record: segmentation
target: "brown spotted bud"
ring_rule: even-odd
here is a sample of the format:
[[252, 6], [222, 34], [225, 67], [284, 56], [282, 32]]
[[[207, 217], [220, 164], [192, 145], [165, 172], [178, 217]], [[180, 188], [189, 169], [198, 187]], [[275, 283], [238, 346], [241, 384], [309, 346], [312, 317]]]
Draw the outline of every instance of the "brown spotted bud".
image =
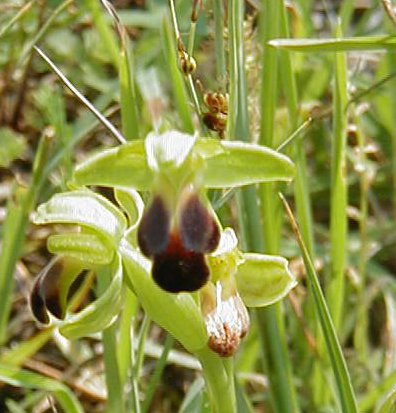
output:
[[237, 350], [243, 337], [248, 333], [250, 322], [249, 315], [245, 306], [236, 290], [230, 295], [224, 292], [222, 284], [218, 282], [215, 288], [212, 284], [212, 292], [209, 286], [202, 295], [202, 306], [205, 317], [205, 322], [207, 331], [209, 338], [208, 344], [211, 349], [222, 357], [231, 357]]

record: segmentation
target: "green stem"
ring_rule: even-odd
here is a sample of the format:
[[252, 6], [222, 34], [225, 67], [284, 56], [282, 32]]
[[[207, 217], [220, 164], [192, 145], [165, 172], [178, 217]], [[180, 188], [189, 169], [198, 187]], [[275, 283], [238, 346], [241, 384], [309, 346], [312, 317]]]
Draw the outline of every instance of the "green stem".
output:
[[202, 366], [204, 376], [212, 409], [212, 413], [236, 413], [237, 409], [235, 393], [235, 388], [233, 371], [234, 371], [232, 358], [221, 358], [207, 347], [196, 354]]
[[[264, 358], [264, 365], [270, 381], [271, 400], [275, 411], [279, 413], [296, 413], [298, 409], [292, 378], [292, 374], [286, 342], [284, 323], [281, 304], [277, 304], [257, 311], [260, 336], [263, 342]], [[260, 18], [261, 40], [264, 46], [261, 97], [261, 116], [260, 143], [270, 147], [274, 147], [274, 124], [276, 105], [278, 94], [277, 85], [278, 63], [277, 51], [269, 46], [266, 42], [281, 35], [281, 17], [284, 5], [282, 0], [275, 1], [271, 0], [262, 0], [261, 14]], [[261, 186], [261, 207], [265, 252], [273, 254], [278, 252], [281, 227], [279, 203], [276, 194], [276, 184], [266, 184]], [[254, 245], [249, 246], [254, 249], [258, 247]]]
[[[347, 243], [347, 189], [346, 156], [347, 96], [346, 61], [346, 54], [341, 52], [335, 55], [334, 103], [332, 155], [331, 180], [331, 199], [330, 230], [331, 252], [331, 282], [329, 286], [329, 300], [332, 317], [336, 330], [339, 331], [341, 326], [344, 298], [344, 292]], [[338, 27], [337, 37], [341, 37], [341, 28]]]
[[[121, 382], [121, 378], [117, 354], [117, 342], [116, 338], [117, 330], [117, 325], [115, 322], [114, 324], [102, 331], [102, 337], [104, 352], [103, 357], [104, 355], [105, 374], [107, 390], [108, 395], [107, 400], [106, 412], [111, 413], [115, 412], [120, 413], [124, 413], [125, 411], [123, 392], [123, 388]], [[110, 283], [110, 276], [109, 269], [98, 271], [97, 281], [99, 294], [103, 293], [108, 287]]]
[[213, 8], [215, 24], [215, 41], [216, 63], [216, 69], [217, 75], [219, 79], [226, 79], [226, 65], [224, 47], [224, 15], [223, 0], [214, 0], [213, 4]]

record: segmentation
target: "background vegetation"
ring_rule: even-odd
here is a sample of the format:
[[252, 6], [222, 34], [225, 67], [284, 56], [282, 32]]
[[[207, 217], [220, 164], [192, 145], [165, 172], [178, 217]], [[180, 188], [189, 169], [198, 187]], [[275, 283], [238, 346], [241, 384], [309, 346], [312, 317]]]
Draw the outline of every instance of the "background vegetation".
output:
[[[0, 4], [0, 216], [1, 232], [0, 279], [0, 412], [60, 411], [115, 412], [105, 401], [111, 360], [102, 357], [106, 334], [68, 343], [52, 327], [40, 331], [32, 319], [27, 300], [34, 278], [50, 259], [45, 244], [51, 229], [29, 225], [29, 216], [36, 206], [55, 193], [66, 190], [73, 166], [91, 151], [116, 145], [118, 141], [63, 84], [33, 47], [39, 45], [68, 79], [129, 139], [141, 138], [157, 127], [219, 136], [203, 124], [203, 114], [209, 111], [202, 98], [207, 90], [231, 95], [225, 138], [253, 141], [285, 152], [296, 162], [297, 172], [293, 185], [268, 184], [212, 196], [223, 222], [238, 229], [243, 249], [282, 254], [289, 258], [300, 283], [282, 304], [252, 313], [252, 330], [235, 357], [239, 412], [355, 412], [355, 396], [359, 412], [396, 412], [396, 260], [396, 59], [395, 14], [391, 0], [328, 1], [236, 0], [176, 1], [176, 15], [183, 43], [196, 62], [196, 70], [190, 78], [179, 71], [175, 32], [168, 2], [160, 0], [113, 0], [120, 22], [114, 26], [114, 19], [97, 0], [3, 0]], [[123, 359], [122, 369], [134, 371], [125, 387], [125, 411], [192, 412], [208, 411], [198, 362], [138, 310], [127, 314], [133, 333], [133, 360]], [[339, 376], [343, 364], [320, 327], [324, 310], [318, 315], [315, 288], [306, 278], [317, 272], [347, 364], [349, 375]], [[303, 263], [297, 241], [286, 220], [277, 192], [285, 193], [295, 212], [307, 253], [314, 260]], [[112, 343], [123, 354], [128, 354], [128, 339]], [[199, 16], [196, 24], [190, 19], [194, 5]]]

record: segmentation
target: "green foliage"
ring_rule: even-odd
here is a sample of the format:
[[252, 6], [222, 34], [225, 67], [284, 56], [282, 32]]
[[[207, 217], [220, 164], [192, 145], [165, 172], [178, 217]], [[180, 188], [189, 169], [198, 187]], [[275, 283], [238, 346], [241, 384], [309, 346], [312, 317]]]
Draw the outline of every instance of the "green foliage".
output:
[[[395, 267], [396, 172], [395, 21], [394, 0], [374, 3], [265, 0], [161, 1], [52, 0], [44, 2], [4, 0], [0, 5], [0, 306], [0, 411], [27, 412], [48, 401], [66, 413], [91, 411], [91, 399], [106, 412], [249, 413], [258, 409], [276, 413], [317, 412], [393, 412], [395, 408]], [[153, 266], [188, 243], [210, 273], [209, 283], [196, 292], [167, 293], [156, 284]], [[144, 256], [139, 228], [155, 198], [161, 200], [165, 217], [148, 226], [155, 244]], [[296, 213], [289, 211], [297, 236], [283, 223], [285, 214], [277, 192], [283, 192]], [[190, 235], [188, 204], [196, 207], [200, 230]], [[246, 339], [246, 306], [268, 306], [251, 313], [250, 332]], [[97, 349], [103, 350], [104, 375], [91, 367], [98, 357]], [[168, 388], [170, 376], [183, 390], [180, 394]], [[163, 235], [173, 247], [164, 250], [156, 237]], [[98, 392], [81, 379], [92, 375]], [[30, 303], [41, 323], [33, 326]], [[65, 374], [57, 370], [60, 352]], [[203, 371], [192, 374], [199, 362]], [[191, 262], [181, 257], [180, 266]]]

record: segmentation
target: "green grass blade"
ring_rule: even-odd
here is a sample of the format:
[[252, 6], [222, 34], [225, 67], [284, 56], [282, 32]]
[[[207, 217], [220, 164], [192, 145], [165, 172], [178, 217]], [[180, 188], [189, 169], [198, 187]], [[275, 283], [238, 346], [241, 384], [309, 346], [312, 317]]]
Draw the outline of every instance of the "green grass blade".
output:
[[340, 403], [343, 413], [358, 413], [355, 397], [345, 359], [344, 358], [340, 344], [337, 337], [335, 327], [331, 318], [330, 312], [323, 294], [314, 265], [303, 240], [297, 223], [289, 206], [283, 195], [279, 194], [286, 210], [289, 219], [302, 253], [307, 273], [308, 279], [311, 285], [314, 296], [315, 307], [325, 339], [326, 347], [335, 377], [340, 399]]
[[67, 386], [60, 382], [53, 380], [32, 372], [18, 369], [17, 368], [4, 365], [0, 365], [0, 381], [16, 387], [41, 390], [53, 393], [65, 413], [85, 413], [81, 405]]
[[363, 396], [359, 402], [359, 412], [364, 413], [372, 411], [372, 410], [375, 405], [380, 399], [384, 397], [396, 387], [396, 371], [392, 373], [382, 381], [376, 384], [373, 389], [369, 391]]
[[139, 137], [139, 123], [134, 75], [134, 63], [132, 53], [132, 48], [129, 39], [124, 30], [122, 32], [122, 45], [120, 59], [119, 75], [120, 85], [120, 98], [121, 108], [122, 126], [123, 134], [127, 140], [138, 139]]
[[319, 52], [336, 52], [359, 51], [376, 51], [387, 50], [391, 51], [396, 49], [396, 36], [386, 35], [382, 35], [378, 36], [359, 37], [343, 38], [313, 39], [276, 39], [269, 41], [269, 45], [276, 48], [280, 48], [296, 52], [318, 53]]
[[347, 95], [347, 76], [346, 57], [345, 53], [337, 53], [335, 56], [335, 76], [333, 94], [333, 129], [332, 148], [330, 218], [331, 268], [331, 279], [329, 287], [328, 296], [333, 322], [338, 332], [341, 326], [342, 312], [344, 301], [344, 291], [346, 263], [347, 257], [346, 253], [347, 249], [347, 217], [346, 213], [347, 205], [346, 144], [347, 112], [346, 112], [348, 100]]
[[106, 20], [105, 15], [103, 12], [100, 1], [96, 0], [84, 0], [85, 5], [90, 12], [92, 16], [93, 22], [109, 55], [115, 68], [118, 68], [119, 64], [119, 47], [117, 43], [116, 38], [114, 34], [111, 30]]
[[[124, 393], [121, 384], [121, 378], [117, 355], [117, 341], [116, 337], [117, 333], [117, 323], [114, 324], [102, 331], [102, 338], [104, 349], [104, 360], [106, 385], [108, 394], [106, 410], [107, 413], [124, 413], [125, 411], [124, 399], [123, 395]], [[110, 277], [109, 268], [98, 271], [97, 275], [98, 289], [99, 295], [104, 293], [109, 287], [111, 282]]]
[[[284, 322], [282, 314], [282, 304], [278, 304], [257, 310], [259, 330], [264, 352], [264, 363], [270, 382], [271, 401], [275, 411], [281, 413], [298, 412], [298, 408], [292, 378], [291, 368], [287, 346]], [[274, 129], [275, 114], [278, 97], [278, 56], [277, 51], [266, 44], [269, 40], [280, 35], [281, 14], [284, 6], [283, 1], [263, 0], [261, 4], [262, 8], [260, 18], [261, 41], [264, 45], [262, 64], [263, 68], [261, 80], [261, 93], [260, 106], [261, 110], [260, 143], [269, 147], [274, 147]], [[260, 189], [262, 228], [264, 239], [265, 252], [271, 254], [278, 253], [281, 229], [279, 201], [275, 193], [276, 184], [263, 184]]]
[[168, 334], [166, 337], [162, 353], [157, 363], [154, 371], [151, 378], [147, 389], [145, 393], [145, 397], [142, 409], [142, 413], [146, 413], [148, 412], [155, 392], [158, 386], [163, 372], [166, 365], [167, 359], [170, 351], [174, 343], [174, 340], [172, 336]]
[[52, 336], [53, 332], [53, 328], [51, 327], [41, 331], [37, 334], [30, 338], [26, 341], [22, 342], [18, 345], [11, 349], [3, 353], [0, 357], [0, 364], [4, 364], [11, 365], [17, 367], [21, 366], [24, 362], [35, 354], [41, 348], [47, 343]]
[[33, 171], [32, 180], [28, 190], [20, 188], [16, 188], [13, 195], [9, 200], [7, 208], [7, 216], [4, 223], [2, 249], [0, 257], [0, 289], [3, 298], [0, 302], [0, 344], [4, 343], [7, 339], [7, 327], [11, 306], [11, 302], [13, 294], [14, 280], [13, 276], [16, 263], [19, 258], [21, 253], [29, 219], [29, 214], [33, 209], [44, 180], [45, 174], [45, 167], [49, 156], [51, 141], [50, 136], [44, 135], [41, 140], [36, 155], [33, 167]]
[[168, 18], [164, 16], [161, 27], [162, 31], [161, 36], [164, 54], [165, 58], [167, 62], [167, 66], [171, 81], [175, 100], [175, 104], [180, 118], [182, 129], [185, 132], [193, 134], [195, 129], [191, 116], [191, 112], [189, 103], [189, 99], [184, 82], [183, 77], [178, 67], [178, 61], [171, 27]]
[[35, 2], [37, 0], [31, 0], [23, 6], [13, 18], [4, 26], [0, 29], [0, 39], [5, 35], [7, 34], [10, 29], [14, 26], [14, 24], [18, 22], [31, 7]]

